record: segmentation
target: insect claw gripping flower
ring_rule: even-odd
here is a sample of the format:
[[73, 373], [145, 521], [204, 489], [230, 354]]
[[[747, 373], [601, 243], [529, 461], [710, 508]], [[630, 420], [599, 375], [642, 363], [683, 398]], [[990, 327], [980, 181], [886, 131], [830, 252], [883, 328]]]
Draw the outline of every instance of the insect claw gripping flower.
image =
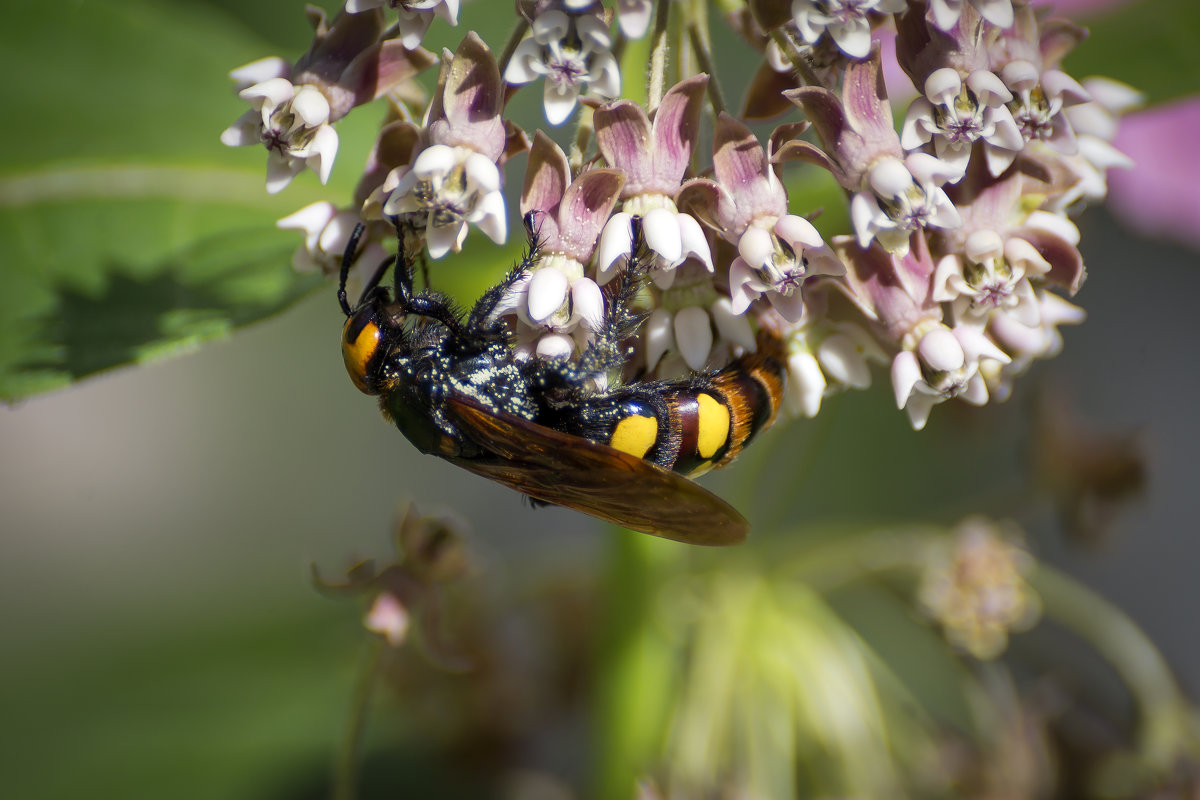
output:
[[[279, 192], [304, 168], [327, 180], [339, 144], [334, 124], [356, 107], [385, 96], [389, 107], [351, 201], [313, 203], [278, 222], [304, 235], [295, 266], [331, 273], [358, 222], [366, 226], [345, 266], [387, 263], [385, 244], [398, 232], [406, 263], [423, 247], [432, 259], [453, 259], [473, 225], [496, 243], [506, 242], [509, 213], [502, 192], [512, 155], [529, 148], [518, 209], [534, 229], [533, 251], [472, 309], [504, 332], [505, 353], [522, 369], [546, 369], [568, 384], [555, 404], [583, 403], [589, 392], [666, 385], [773, 358], [788, 380], [773, 397], [794, 414], [814, 417], [831, 394], [865, 387], [884, 369], [912, 427], [924, 427], [936, 405], [955, 399], [978, 404], [1007, 397], [1018, 374], [1062, 349], [1061, 326], [1080, 323], [1086, 312], [1074, 303], [1086, 275], [1077, 229], [1067, 215], [1105, 195], [1108, 168], [1130, 164], [1113, 143], [1120, 114], [1139, 100], [1130, 88], [1093, 79], [1081, 84], [1061, 69], [1062, 60], [1086, 32], [1021, 0], [754, 0], [726, 19], [762, 55], [741, 117], [725, 112], [715, 78], [686, 71], [707, 61], [708, 4], [637, 0], [518, 0], [523, 38], [511, 41], [502, 64], [476, 32], [467, 32], [455, 52], [443, 51], [432, 91], [413, 80], [435, 57], [416, 46], [435, 17], [454, 25], [471, 8], [457, 0], [351, 0], [332, 21], [313, 11], [313, 46], [298, 62], [264, 58], [230, 73], [250, 110], [221, 136], [227, 144], [264, 144], [269, 151], [268, 189]], [[652, 22], [664, 23], [652, 38], [650, 106], [623, 97], [613, 36], [642, 37]], [[807, 198], [782, 182], [783, 169], [825, 170], [838, 185], [850, 225], [834, 231]], [[554, 126], [579, 118], [569, 155], [543, 132], [528, 136], [504, 115], [512, 96], [539, 93], [546, 120]], [[898, 67], [918, 90], [897, 131], [884, 68]], [[745, 122], [790, 114], [763, 140]], [[712, 154], [697, 145], [712, 130]], [[675, 40], [686, 29], [694, 48]]]
[[570, 334], [587, 339], [601, 327], [605, 305], [603, 295], [595, 280], [585, 274], [603, 227], [617, 201], [625, 179], [623, 173], [609, 169], [588, 170], [572, 180], [566, 154], [548, 137], [539, 130], [532, 145], [521, 201], [522, 216], [533, 220], [540, 258], [527, 277], [514, 284], [502, 306], [503, 310], [515, 310], [521, 323], [534, 331], [532, 349], [543, 357], [561, 358], [570, 355], [580, 342]]

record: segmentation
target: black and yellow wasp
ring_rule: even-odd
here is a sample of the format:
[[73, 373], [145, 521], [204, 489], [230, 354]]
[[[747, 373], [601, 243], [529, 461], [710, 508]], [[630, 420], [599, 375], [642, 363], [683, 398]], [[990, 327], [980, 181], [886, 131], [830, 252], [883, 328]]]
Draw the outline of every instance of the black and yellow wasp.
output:
[[[363, 229], [356, 230], [343, 259], [338, 297], [346, 318], [341, 349], [350, 378], [363, 393], [379, 396], [382, 413], [423, 453], [437, 455], [465, 469], [511, 487], [541, 503], [566, 506], [637, 531], [693, 544], [722, 545], [741, 542], [749, 531], [747, 521], [729, 504], [685, 477], [729, 464], [755, 435], [773, 422], [782, 398], [784, 369], [777, 341], [761, 335], [758, 352], [742, 356], [724, 368], [677, 381], [643, 380], [600, 391], [592, 388], [594, 376], [622, 369], [630, 354], [628, 343], [643, 319], [630, 308], [645, 278], [647, 255], [640, 245], [608, 297], [605, 324], [585, 352], [573, 360], [517, 359], [509, 327], [496, 311], [502, 298], [538, 259], [537, 238], [527, 217], [532, 244], [526, 257], [463, 316], [444, 295], [427, 289], [417, 293], [401, 235], [400, 256], [381, 264], [352, 309], [346, 297], [346, 279]], [[394, 289], [379, 284], [394, 260]], [[642, 240], [635, 221], [635, 243]]]

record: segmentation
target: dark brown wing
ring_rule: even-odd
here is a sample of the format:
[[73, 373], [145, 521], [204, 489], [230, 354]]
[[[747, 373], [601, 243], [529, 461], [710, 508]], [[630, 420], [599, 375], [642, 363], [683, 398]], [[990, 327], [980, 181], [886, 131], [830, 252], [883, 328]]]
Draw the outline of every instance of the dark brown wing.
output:
[[739, 512], [725, 501], [681, 475], [615, 449], [508, 415], [492, 412], [465, 398], [452, 396], [447, 403], [447, 414], [463, 435], [496, 456], [478, 459], [450, 458], [453, 463], [469, 471], [504, 484], [538, 500], [575, 509], [632, 530], [696, 545], [732, 545], [745, 540], [749, 525]]

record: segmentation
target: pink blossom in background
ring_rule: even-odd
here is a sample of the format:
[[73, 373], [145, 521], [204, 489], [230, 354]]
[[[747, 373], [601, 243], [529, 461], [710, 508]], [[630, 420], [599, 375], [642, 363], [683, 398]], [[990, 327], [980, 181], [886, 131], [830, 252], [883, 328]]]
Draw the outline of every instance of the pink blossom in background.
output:
[[1109, 204], [1118, 217], [1143, 233], [1166, 236], [1200, 249], [1200, 154], [1195, 146], [1195, 132], [1200, 124], [1200, 99], [1193, 98], [1129, 115], [1123, 119], [1114, 144], [1137, 164], [1136, 170], [1114, 170], [1109, 173]]

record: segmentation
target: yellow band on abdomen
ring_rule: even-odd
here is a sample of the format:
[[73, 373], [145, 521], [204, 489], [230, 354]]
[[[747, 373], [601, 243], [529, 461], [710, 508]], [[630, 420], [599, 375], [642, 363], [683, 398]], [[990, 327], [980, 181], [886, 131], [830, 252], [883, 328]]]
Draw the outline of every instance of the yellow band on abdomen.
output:
[[658, 438], [658, 423], [654, 417], [632, 415], [620, 421], [615, 427], [609, 445], [616, 449], [642, 459]]
[[698, 428], [696, 449], [701, 458], [709, 459], [724, 446], [729, 437], [730, 425], [730, 413], [728, 408], [711, 395], [701, 392], [697, 395], [698, 409]]

